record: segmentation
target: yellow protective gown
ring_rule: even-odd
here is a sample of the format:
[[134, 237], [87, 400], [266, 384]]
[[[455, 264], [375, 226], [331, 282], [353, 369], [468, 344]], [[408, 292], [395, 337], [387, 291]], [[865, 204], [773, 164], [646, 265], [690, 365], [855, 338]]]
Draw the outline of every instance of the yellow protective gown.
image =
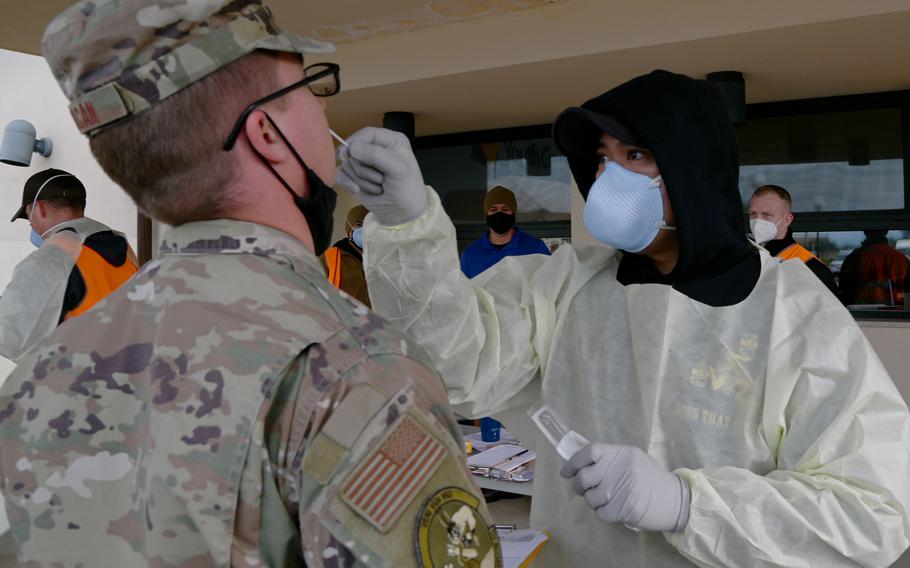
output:
[[889, 566], [908, 545], [910, 492], [910, 413], [873, 350], [850, 315], [801, 262], [780, 262], [763, 251], [761, 276], [752, 293], [737, 305], [711, 308], [663, 284], [621, 285], [616, 280], [618, 257], [610, 249], [561, 247], [553, 256], [509, 257], [470, 282], [459, 271], [454, 229], [434, 191], [428, 188], [429, 210], [415, 222], [385, 228], [369, 217], [366, 224], [365, 272], [377, 312], [406, 330], [429, 352], [459, 412], [473, 416], [487, 415], [542, 396], [575, 430], [591, 441], [636, 445], [690, 482], [692, 497], [688, 526], [680, 533], [635, 533], [622, 526], [604, 524], [559, 474], [562, 461], [552, 448], [539, 444], [531, 525], [550, 530], [553, 537], [540, 562], [546, 566], [776, 566], [785, 567]]

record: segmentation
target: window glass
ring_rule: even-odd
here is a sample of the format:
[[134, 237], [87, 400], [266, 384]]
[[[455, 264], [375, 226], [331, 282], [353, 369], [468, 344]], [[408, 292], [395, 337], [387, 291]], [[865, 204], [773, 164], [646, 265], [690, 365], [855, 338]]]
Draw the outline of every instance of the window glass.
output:
[[910, 230], [868, 231], [811, 232], [794, 233], [793, 238], [818, 257], [833, 273], [838, 283], [841, 299], [850, 310], [903, 311], [910, 309], [910, 303], [905, 293], [910, 285]]
[[445, 209], [455, 224], [485, 221], [483, 201], [487, 191], [500, 184], [515, 193], [518, 206], [517, 222], [566, 221], [570, 219], [571, 203], [570, 191], [571, 175], [567, 160], [560, 155], [548, 137], [522, 140], [457, 145], [435, 148], [416, 149], [416, 153], [425, 181], [437, 191]]
[[794, 212], [827, 212], [901, 209], [905, 207], [902, 129], [902, 113], [900, 107], [825, 113], [810, 115], [751, 119], [736, 130], [741, 153], [740, 190], [745, 203], [755, 189], [766, 184], [780, 185], [791, 193]]
[[[769, 184], [782, 186], [791, 194], [797, 232], [793, 236], [831, 269], [842, 290], [841, 299], [851, 310], [864, 313], [909, 312], [906, 291], [910, 284], [902, 265], [910, 259], [910, 203], [906, 202], [904, 93], [886, 97], [875, 95], [751, 105], [749, 120], [736, 131], [741, 163], [739, 186], [746, 214], [750, 197], [756, 188]], [[527, 232], [544, 239], [551, 248], [567, 242], [571, 231], [571, 173], [566, 159], [561, 156], [543, 126], [527, 128], [419, 139], [416, 154], [426, 182], [435, 188], [456, 228], [459, 251], [485, 233], [483, 201], [487, 191], [498, 184], [513, 190], [518, 202], [518, 222]], [[825, 231], [830, 227], [891, 226], [884, 236], [873, 231]], [[502, 134], [502, 141], [488, 142], [492, 137]]]

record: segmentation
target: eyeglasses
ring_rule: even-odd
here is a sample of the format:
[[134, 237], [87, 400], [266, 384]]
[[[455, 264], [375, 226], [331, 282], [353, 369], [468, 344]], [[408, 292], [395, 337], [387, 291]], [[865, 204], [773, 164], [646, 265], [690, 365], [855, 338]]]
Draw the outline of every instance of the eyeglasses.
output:
[[243, 110], [223, 145], [223, 150], [228, 151], [233, 148], [247, 118], [257, 108], [288, 93], [301, 87], [306, 86], [314, 96], [321, 97], [333, 96], [340, 91], [340, 66], [333, 63], [317, 63], [304, 68], [304, 78], [299, 81], [278, 90], [254, 102]]

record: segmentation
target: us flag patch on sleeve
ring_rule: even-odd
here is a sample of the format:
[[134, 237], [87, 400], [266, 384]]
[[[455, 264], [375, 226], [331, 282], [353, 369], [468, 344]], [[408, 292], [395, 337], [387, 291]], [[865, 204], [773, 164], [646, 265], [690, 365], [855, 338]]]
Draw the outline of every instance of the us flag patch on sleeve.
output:
[[443, 445], [422, 426], [409, 416], [405, 416], [364, 463], [357, 468], [343, 487], [341, 497], [350, 507], [380, 531], [384, 532], [389, 529], [446, 457], [446, 451]]

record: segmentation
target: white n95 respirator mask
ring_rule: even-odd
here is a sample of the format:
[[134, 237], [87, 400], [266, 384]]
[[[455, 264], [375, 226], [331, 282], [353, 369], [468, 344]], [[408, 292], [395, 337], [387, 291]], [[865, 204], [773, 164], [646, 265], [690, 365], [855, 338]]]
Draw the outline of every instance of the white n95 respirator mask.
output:
[[608, 162], [600, 176], [596, 179], [589, 192], [584, 211], [584, 221], [587, 228], [593, 236], [603, 243], [625, 251], [636, 253], [642, 251], [652, 243], [661, 229], [675, 229], [664, 222], [663, 198], [660, 189], [661, 176], [653, 178], [627, 170], [615, 162]]
[[752, 219], [750, 222], [750, 227], [754, 241], [758, 244], [763, 245], [768, 242], [775, 239], [777, 234], [780, 221], [776, 224], [766, 220], [760, 219]]

